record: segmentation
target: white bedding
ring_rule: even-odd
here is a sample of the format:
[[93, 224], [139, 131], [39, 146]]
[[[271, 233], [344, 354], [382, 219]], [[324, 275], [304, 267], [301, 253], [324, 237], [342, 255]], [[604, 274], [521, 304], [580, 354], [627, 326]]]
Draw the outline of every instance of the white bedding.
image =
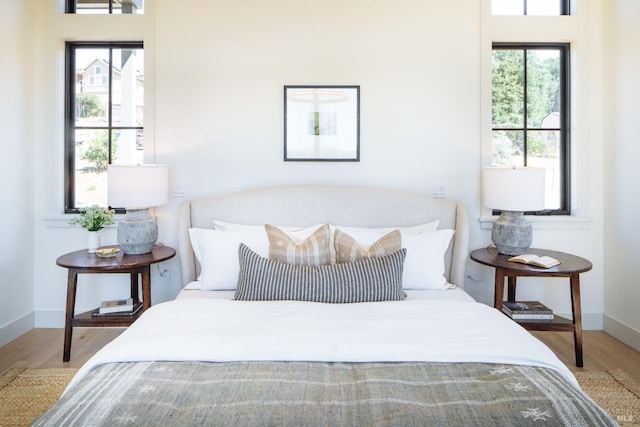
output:
[[286, 361], [333, 361], [356, 362], [397, 361], [471, 362], [532, 365], [556, 369], [577, 385], [571, 373], [548, 348], [521, 327], [494, 309], [460, 296], [452, 299], [420, 299], [409, 296], [408, 300], [354, 304], [331, 304], [290, 301], [259, 302], [212, 298], [182, 298], [151, 307], [130, 327], [100, 351], [83, 366], [69, 386], [75, 384], [95, 365], [121, 361], [253, 361], [273, 360]]

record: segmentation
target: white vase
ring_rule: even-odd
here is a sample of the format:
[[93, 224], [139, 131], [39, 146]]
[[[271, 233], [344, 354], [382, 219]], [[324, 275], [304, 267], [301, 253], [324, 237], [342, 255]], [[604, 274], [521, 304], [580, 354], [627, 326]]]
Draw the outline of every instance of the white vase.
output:
[[88, 242], [87, 240], [88, 253], [95, 253], [96, 251], [100, 246], [100, 236], [99, 232], [94, 231], [90, 231], [89, 233], [88, 231]]

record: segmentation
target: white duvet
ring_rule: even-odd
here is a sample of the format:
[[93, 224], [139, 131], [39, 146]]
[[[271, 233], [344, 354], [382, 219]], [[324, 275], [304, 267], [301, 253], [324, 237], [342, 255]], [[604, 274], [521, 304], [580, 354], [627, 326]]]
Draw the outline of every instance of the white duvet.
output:
[[102, 349], [81, 368], [69, 387], [85, 376], [92, 367], [105, 363], [123, 361], [263, 361], [267, 360], [290, 361], [332, 361], [355, 362], [400, 361], [472, 362], [531, 365], [556, 369], [577, 385], [574, 376], [547, 347], [521, 327], [491, 307], [471, 301], [421, 300], [350, 304], [330, 304], [289, 301], [265, 302], [246, 302], [216, 299], [179, 299], [153, 306], [117, 338]]

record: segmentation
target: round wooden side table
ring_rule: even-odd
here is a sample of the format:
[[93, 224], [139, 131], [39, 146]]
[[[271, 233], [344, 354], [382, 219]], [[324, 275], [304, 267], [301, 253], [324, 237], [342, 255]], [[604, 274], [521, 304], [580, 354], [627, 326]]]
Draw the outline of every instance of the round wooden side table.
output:
[[553, 320], [547, 321], [536, 321], [518, 320], [519, 324], [529, 330], [548, 331], [571, 331], [574, 335], [574, 343], [576, 358], [576, 366], [583, 367], [581, 306], [580, 297], [580, 282], [579, 277], [581, 273], [591, 270], [592, 266], [591, 262], [583, 258], [563, 252], [542, 249], [530, 248], [526, 252], [540, 256], [549, 256], [558, 260], [560, 264], [550, 268], [544, 268], [508, 261], [511, 256], [499, 254], [495, 247], [473, 250], [470, 255], [471, 259], [479, 263], [495, 268], [494, 299], [494, 307], [502, 312], [505, 277], [508, 281], [507, 301], [516, 301], [516, 277], [565, 277], [569, 278], [572, 307], [572, 320], [555, 315]]
[[[68, 362], [70, 358], [72, 335], [73, 327], [103, 327], [128, 326], [139, 317], [142, 312], [151, 306], [151, 279], [150, 268], [151, 264], [158, 263], [174, 257], [176, 253], [173, 248], [161, 245], [155, 245], [150, 253], [139, 255], [127, 255], [119, 253], [114, 257], [102, 258], [94, 253], [88, 253], [87, 249], [76, 251], [60, 256], [56, 261], [57, 265], [68, 269], [67, 293], [65, 323], [63, 362]], [[112, 274], [115, 273], [129, 273], [131, 282], [130, 294], [135, 304], [140, 302], [138, 289], [140, 276], [142, 284], [142, 309], [131, 315], [120, 315], [98, 316], [93, 315], [99, 308], [75, 315], [75, 308], [78, 274]]]

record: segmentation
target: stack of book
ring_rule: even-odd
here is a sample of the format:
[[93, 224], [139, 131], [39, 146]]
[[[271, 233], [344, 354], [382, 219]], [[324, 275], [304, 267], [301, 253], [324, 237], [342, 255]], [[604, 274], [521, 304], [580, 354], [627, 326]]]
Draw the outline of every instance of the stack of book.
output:
[[137, 313], [141, 308], [143, 304], [139, 301], [135, 303], [131, 297], [127, 299], [119, 300], [113, 300], [103, 301], [99, 309], [93, 313], [93, 316], [131, 316]]
[[517, 301], [513, 302], [509, 301], [505, 301], [503, 304], [503, 312], [513, 319], [515, 320], [532, 321], [548, 321], [553, 320], [554, 316], [552, 310], [538, 301]]

